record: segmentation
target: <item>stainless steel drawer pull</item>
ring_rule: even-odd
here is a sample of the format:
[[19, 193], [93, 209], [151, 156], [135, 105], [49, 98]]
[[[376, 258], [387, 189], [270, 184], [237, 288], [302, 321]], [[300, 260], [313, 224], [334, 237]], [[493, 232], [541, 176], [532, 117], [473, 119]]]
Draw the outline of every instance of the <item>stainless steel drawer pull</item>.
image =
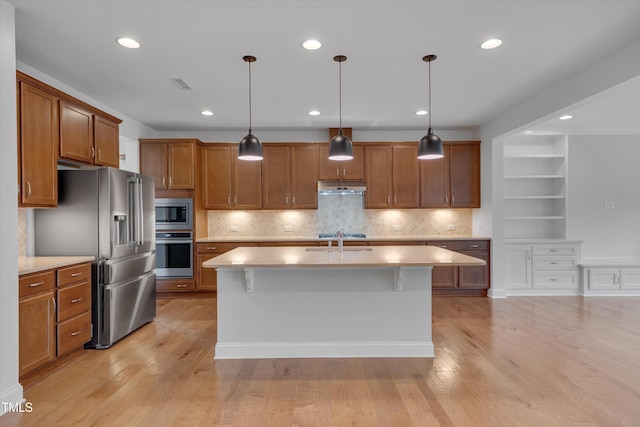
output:
[[29, 287], [35, 287], [43, 285], [46, 282], [42, 281], [40, 282], [38, 282], [29, 284]]
[[78, 298], [71, 300], [71, 303], [77, 303], [83, 300], [83, 298], [81, 297], [79, 298]]
[[214, 247], [209, 247], [209, 246], [205, 248], [208, 250], [215, 250], [218, 248]]
[[76, 336], [82, 333], [84, 331], [80, 330], [77, 330], [79, 331], [75, 331], [69, 334], [72, 336]]
[[555, 282], [558, 280], [555, 278], [551, 278], [550, 281]]
[[185, 284], [177, 284], [177, 286], [176, 284], [177, 288], [185, 288], [188, 286]]
[[469, 248], [477, 248], [480, 246], [476, 244], [471, 244], [473, 245], [469, 245]]
[[441, 245], [437, 247], [443, 248], [447, 248], [447, 245]]
[[556, 252], [559, 250], [555, 249], [550, 249], [550, 252]]
[[73, 273], [69, 276], [73, 277], [77, 277], [83, 274], [82, 272], [76, 272], [78, 273]]
[[553, 261], [555, 262], [550, 262], [551, 265], [555, 265], [559, 263], [557, 262]]

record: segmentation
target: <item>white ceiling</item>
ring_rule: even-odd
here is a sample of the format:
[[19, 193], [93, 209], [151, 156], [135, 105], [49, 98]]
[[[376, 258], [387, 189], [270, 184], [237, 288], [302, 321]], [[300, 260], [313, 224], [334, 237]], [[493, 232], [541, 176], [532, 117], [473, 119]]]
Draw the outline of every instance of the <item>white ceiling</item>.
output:
[[[159, 131], [196, 131], [239, 130], [239, 139], [248, 127], [248, 69], [241, 57], [248, 54], [258, 57], [252, 68], [254, 133], [259, 136], [260, 129], [320, 129], [338, 126], [338, 64], [331, 59], [339, 53], [349, 57], [342, 67], [343, 101], [343, 127], [426, 129], [427, 116], [415, 116], [415, 110], [427, 108], [427, 65], [421, 58], [428, 53], [439, 57], [431, 66], [433, 129], [468, 129], [476, 127], [592, 63], [602, 56], [640, 37], [640, 0], [472, 1], [422, 1], [308, 0], [288, 1], [232, 0], [155, 0], [7, 0], [16, 7], [17, 58], [18, 60]], [[595, 100], [605, 104], [602, 109], [597, 102], [575, 108], [573, 124], [606, 126], [603, 112], [626, 111], [628, 115], [613, 115], [612, 126], [635, 129], [640, 134], [640, 79], [636, 79], [626, 88], [619, 88]], [[143, 45], [137, 50], [124, 49], [114, 42], [120, 36], [134, 37]], [[486, 52], [478, 47], [483, 40], [495, 37], [503, 39], [503, 46]], [[304, 51], [300, 42], [313, 37], [324, 43], [318, 51]], [[181, 91], [168, 79], [181, 77], [193, 90]], [[213, 110], [213, 117], [200, 116], [202, 109]], [[313, 117], [306, 113], [317, 108], [322, 115]], [[545, 125], [558, 125], [552, 120]]]

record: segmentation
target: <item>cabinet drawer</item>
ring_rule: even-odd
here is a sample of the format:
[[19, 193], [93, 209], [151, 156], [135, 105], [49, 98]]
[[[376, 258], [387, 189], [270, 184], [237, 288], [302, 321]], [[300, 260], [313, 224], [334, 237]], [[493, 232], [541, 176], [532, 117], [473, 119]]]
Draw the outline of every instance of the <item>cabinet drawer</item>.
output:
[[88, 280], [81, 283], [63, 288], [57, 291], [57, 315], [58, 321], [63, 321], [91, 309], [91, 284]]
[[487, 240], [443, 240], [441, 241], [428, 241], [427, 245], [433, 246], [437, 246], [442, 248], [454, 251], [482, 251], [487, 250], [489, 245]]
[[20, 276], [19, 281], [19, 297], [23, 297], [33, 295], [45, 291], [54, 289], [55, 284], [55, 278], [54, 271], [49, 271], [47, 272]]
[[92, 335], [91, 326], [91, 315], [90, 311], [58, 324], [57, 330], [58, 346], [58, 355], [61, 355], [81, 346], [90, 340]]
[[60, 287], [69, 284], [91, 279], [91, 263], [84, 263], [65, 268], [59, 269], [57, 273], [58, 277], [58, 287]]
[[532, 252], [534, 256], [538, 255], [543, 256], [577, 256], [578, 252], [577, 246], [573, 245], [534, 245]]
[[186, 279], [182, 280], [177, 279], [175, 280], [158, 280], [156, 284], [157, 288], [157, 291], [190, 291], [195, 290], [195, 284], [194, 280], [190, 279]]
[[533, 256], [533, 269], [536, 270], [564, 269], [569, 269], [577, 267], [577, 257], [539, 257]]
[[247, 246], [251, 247], [258, 246], [258, 244], [253, 242], [249, 243], [240, 243], [218, 242], [208, 242], [204, 243], [197, 243], [196, 246], [197, 253], [223, 253], [242, 246]]
[[533, 288], [560, 288], [564, 289], [571, 288], [571, 289], [578, 288], [579, 284], [577, 271], [565, 271], [561, 272], [533, 272]]

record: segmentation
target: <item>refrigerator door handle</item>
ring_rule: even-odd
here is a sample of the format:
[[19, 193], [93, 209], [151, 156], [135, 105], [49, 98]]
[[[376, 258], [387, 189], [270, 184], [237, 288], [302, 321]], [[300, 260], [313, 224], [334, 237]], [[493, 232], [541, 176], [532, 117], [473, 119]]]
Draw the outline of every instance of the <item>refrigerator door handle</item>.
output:
[[130, 177], [128, 180], [129, 215], [131, 219], [129, 229], [130, 233], [129, 246], [142, 246], [142, 223], [143, 219], [142, 212], [142, 179], [135, 177]]

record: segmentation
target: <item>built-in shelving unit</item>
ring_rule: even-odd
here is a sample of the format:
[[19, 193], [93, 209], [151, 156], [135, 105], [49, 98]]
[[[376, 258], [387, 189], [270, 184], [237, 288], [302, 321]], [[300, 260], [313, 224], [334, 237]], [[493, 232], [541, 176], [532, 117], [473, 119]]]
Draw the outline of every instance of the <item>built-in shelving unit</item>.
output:
[[505, 140], [503, 157], [504, 211], [504, 235], [506, 239], [521, 238], [565, 238], [567, 171], [567, 139], [565, 135], [534, 135], [511, 137]]

